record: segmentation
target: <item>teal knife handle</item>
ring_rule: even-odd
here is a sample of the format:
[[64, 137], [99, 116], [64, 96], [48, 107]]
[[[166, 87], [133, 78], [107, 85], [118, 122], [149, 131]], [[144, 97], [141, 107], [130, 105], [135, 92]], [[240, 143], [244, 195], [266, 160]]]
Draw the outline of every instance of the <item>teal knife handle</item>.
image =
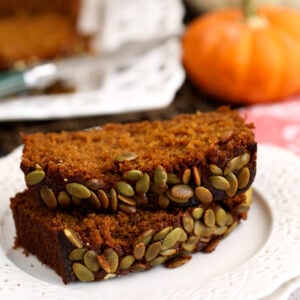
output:
[[12, 71], [10, 72], [6, 72], [0, 73], [0, 98], [8, 96], [12, 94], [26, 90], [28, 88], [24, 80], [24, 72], [18, 71]]

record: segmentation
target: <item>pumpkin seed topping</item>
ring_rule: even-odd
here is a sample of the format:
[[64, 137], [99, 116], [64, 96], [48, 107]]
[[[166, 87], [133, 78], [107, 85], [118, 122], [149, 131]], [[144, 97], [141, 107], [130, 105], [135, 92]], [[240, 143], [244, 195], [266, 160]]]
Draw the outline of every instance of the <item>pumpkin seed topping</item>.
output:
[[150, 187], [150, 178], [148, 174], [146, 173], [144, 173], [142, 177], [136, 182], [136, 184], [135, 188], [137, 193], [147, 193]]
[[153, 238], [153, 241], [158, 241], [164, 239], [167, 234], [173, 229], [170, 225], [169, 227], [166, 227], [161, 230], [157, 233], [155, 235]]
[[177, 184], [179, 185], [174, 185], [170, 190], [171, 195], [176, 198], [178, 199], [185, 200], [191, 198], [194, 194], [193, 188], [191, 186], [184, 184]]
[[76, 262], [74, 264], [73, 262], [72, 268], [75, 275], [80, 281], [85, 282], [93, 281], [94, 280], [94, 276], [93, 272], [92, 272], [86, 267], [83, 264]]
[[183, 228], [184, 228], [186, 232], [191, 233], [193, 231], [194, 225], [194, 220], [190, 215], [186, 215], [184, 216], [183, 216], [182, 220]]
[[160, 166], [159, 166], [155, 169], [153, 178], [155, 185], [156, 185], [160, 187], [164, 187], [166, 185], [168, 176], [167, 177], [167, 173], [164, 167]]
[[147, 262], [149, 262], [153, 260], [159, 253], [161, 249], [161, 244], [160, 240], [149, 245], [145, 253], [145, 258]]
[[119, 200], [120, 200], [124, 203], [131, 206], [135, 206], [136, 204], [136, 202], [131, 198], [124, 196], [120, 194], [117, 196]]
[[210, 190], [202, 186], [200, 187], [196, 187], [195, 190], [195, 194], [197, 199], [204, 204], [208, 204], [213, 201], [213, 196]]
[[227, 216], [226, 211], [222, 208], [218, 208], [216, 211], [215, 216], [216, 214], [216, 221], [217, 225], [221, 226], [225, 226], [227, 220]]
[[109, 206], [109, 199], [107, 195], [104, 191], [100, 189], [100, 190], [97, 191], [98, 197], [100, 201], [101, 205], [101, 206], [103, 209], [107, 209]]
[[99, 271], [100, 267], [100, 266], [97, 260], [97, 254], [92, 250], [88, 250], [84, 255], [84, 263], [87, 268], [91, 271], [95, 272]]
[[119, 162], [121, 162], [135, 160], [137, 158], [137, 154], [133, 152], [125, 152], [120, 154], [116, 157], [116, 160]]
[[177, 250], [175, 249], [166, 249], [168, 250], [161, 251], [159, 254], [163, 256], [171, 256], [175, 254], [176, 254]]
[[169, 232], [163, 240], [161, 248], [161, 250], [166, 250], [174, 246], [177, 241], [178, 241], [180, 237], [182, 232], [182, 228], [178, 227]]
[[228, 197], [232, 197], [236, 194], [238, 187], [238, 181], [235, 175], [232, 172], [230, 173], [226, 176], [226, 178], [228, 181], [230, 185], [229, 189], [225, 190], [226, 193]]
[[192, 214], [192, 215], [196, 220], [201, 218], [203, 214], [204, 211], [203, 208], [199, 207], [197, 207], [193, 209]]
[[68, 193], [64, 191], [61, 191], [58, 196], [57, 198], [58, 204], [62, 207], [68, 207], [70, 205], [71, 201], [71, 199]]
[[140, 242], [141, 243], [136, 244], [134, 248], [133, 253], [134, 257], [138, 260], [140, 260], [144, 257], [146, 249], [146, 247], [144, 243]]
[[121, 203], [118, 206], [119, 209], [123, 212], [128, 214], [132, 214], [136, 213], [136, 209], [137, 210], [135, 206], [125, 204]]
[[131, 181], [136, 181], [140, 179], [142, 177], [143, 173], [139, 170], [130, 170], [126, 172], [125, 172], [123, 176], [123, 178]]
[[140, 272], [146, 270], [146, 265], [142, 263], [135, 263], [130, 267], [130, 271], [133, 272]]
[[239, 170], [241, 169], [249, 163], [251, 157], [249, 153], [245, 153], [239, 156], [239, 163], [237, 167], [235, 167]]
[[167, 190], [165, 194], [171, 201], [177, 203], [181, 204], [186, 203], [189, 201], [189, 198], [177, 198], [172, 195], [170, 191], [171, 190]]
[[101, 207], [101, 203], [99, 199], [96, 194], [92, 191], [91, 192], [91, 196], [89, 197], [89, 201], [90, 205], [94, 207], [94, 208], [99, 210]]
[[182, 180], [183, 184], [188, 184], [191, 178], [191, 173], [192, 175], [191, 169], [186, 169], [183, 174], [182, 176]]
[[228, 190], [230, 188], [230, 184], [227, 179], [222, 176], [217, 175], [213, 175], [208, 178], [211, 185], [217, 189], [222, 190]]
[[113, 278], [115, 278], [117, 275], [113, 273], [110, 273], [106, 274], [103, 278], [103, 280], [107, 280]]
[[240, 160], [239, 156], [237, 156], [233, 158], [229, 161], [227, 163], [224, 170], [224, 174], [225, 176], [232, 172], [236, 169], [237, 169], [238, 165], [240, 164]]
[[26, 184], [31, 186], [34, 185], [38, 184], [38, 183], [42, 182], [45, 177], [45, 172], [42, 170], [35, 170], [33, 171], [32, 171], [25, 176], [25, 180]]
[[134, 262], [135, 261], [135, 257], [132, 255], [128, 255], [124, 257], [123, 257], [120, 262], [120, 270], [124, 270], [129, 269]]
[[53, 209], [57, 207], [57, 200], [55, 195], [52, 189], [46, 186], [42, 186], [40, 190], [40, 194], [41, 198], [46, 205], [50, 208]]
[[105, 258], [106, 257], [102, 255], [98, 255], [97, 258], [97, 260], [102, 269], [107, 273], [111, 273], [112, 271], [111, 272], [111, 267], [109, 261]]
[[249, 168], [245, 167], [243, 167], [239, 172], [237, 177], [238, 181], [238, 188], [241, 189], [245, 188], [249, 182], [250, 178], [250, 172]]
[[214, 164], [210, 164], [209, 167], [210, 172], [214, 175], [222, 175], [223, 172], [221, 168]]
[[114, 213], [117, 209], [118, 205], [118, 200], [116, 190], [113, 188], [111, 188], [110, 191], [110, 203], [111, 209]]
[[201, 175], [199, 169], [195, 166], [193, 166], [192, 169], [192, 171], [194, 182], [196, 186], [200, 186], [201, 184]]
[[205, 225], [209, 227], [213, 227], [215, 224], [215, 214], [213, 210], [211, 209], [207, 209], [204, 214], [204, 221]]
[[98, 179], [94, 178], [92, 179], [90, 179], [85, 182], [85, 186], [89, 189], [95, 191], [99, 189], [100, 188], [100, 184]]
[[74, 261], [78, 261], [83, 260], [84, 254], [86, 251], [86, 249], [84, 248], [76, 248], [72, 250], [69, 255], [69, 259]]
[[154, 233], [154, 230], [152, 229], [150, 229], [146, 231], [139, 236], [136, 240], [134, 244], [134, 246], [138, 244], [139, 243], [144, 243], [146, 247], [148, 245], [152, 238]]
[[180, 184], [181, 182], [181, 180], [177, 175], [172, 173], [168, 173], [167, 176], [167, 184], [171, 185]]
[[65, 228], [64, 231], [63, 229], [64, 234], [69, 241], [77, 248], [81, 248], [83, 247], [83, 243], [82, 242], [76, 234], [77, 233], [75, 233], [70, 229]]
[[194, 223], [193, 233], [197, 236], [200, 236], [201, 234], [202, 229], [201, 224], [202, 223], [198, 220], [197, 219]]
[[109, 248], [105, 248], [104, 253], [105, 257], [109, 263], [110, 267], [112, 273], [115, 273], [118, 267], [119, 263], [119, 259], [118, 255], [113, 249]]
[[116, 183], [116, 187], [118, 192], [123, 195], [129, 197], [135, 196], [134, 195], [134, 190], [132, 186], [126, 182], [124, 181], [120, 181]]
[[89, 198], [91, 194], [90, 190], [82, 184], [75, 182], [71, 183], [66, 184], [66, 188], [69, 194], [76, 197], [84, 199]]
[[176, 268], [181, 266], [188, 262], [191, 258], [191, 256], [178, 256], [180, 257], [176, 257], [168, 261], [167, 260], [166, 267], [170, 269], [172, 268]]
[[158, 206], [162, 209], [166, 209], [169, 205], [169, 198], [164, 195], [159, 195], [158, 200]]
[[151, 267], [155, 267], [162, 264], [167, 260], [167, 256], [159, 256], [157, 257], [153, 260], [150, 262]]

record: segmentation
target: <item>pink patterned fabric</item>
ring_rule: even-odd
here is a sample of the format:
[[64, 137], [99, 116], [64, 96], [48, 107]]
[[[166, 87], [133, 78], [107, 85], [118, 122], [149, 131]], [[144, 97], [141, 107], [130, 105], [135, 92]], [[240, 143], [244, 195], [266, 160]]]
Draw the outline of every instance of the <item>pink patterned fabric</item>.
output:
[[256, 129], [255, 127], [256, 138], [259, 143], [270, 144], [285, 148], [299, 155], [300, 155], [300, 96], [292, 98], [285, 101], [272, 104], [264, 104], [251, 106], [241, 109], [242, 115], [246, 115], [248, 121], [254, 122]]

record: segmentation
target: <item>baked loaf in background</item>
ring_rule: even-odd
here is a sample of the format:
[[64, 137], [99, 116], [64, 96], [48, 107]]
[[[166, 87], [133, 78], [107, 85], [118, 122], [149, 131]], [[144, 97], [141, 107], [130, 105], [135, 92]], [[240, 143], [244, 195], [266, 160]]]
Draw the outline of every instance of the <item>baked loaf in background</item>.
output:
[[247, 124], [236, 112], [224, 107], [212, 112], [180, 115], [171, 120], [122, 124], [108, 124], [100, 128], [84, 131], [26, 135], [22, 135], [24, 147], [21, 165], [28, 188], [35, 190], [37, 196], [50, 208], [76, 209], [99, 212], [115, 212], [120, 210], [127, 213], [135, 213], [139, 208], [148, 209], [169, 209], [175, 207], [196, 206], [200, 203], [207, 204], [235, 196], [246, 191], [252, 184], [256, 171], [256, 144], [251, 124]]

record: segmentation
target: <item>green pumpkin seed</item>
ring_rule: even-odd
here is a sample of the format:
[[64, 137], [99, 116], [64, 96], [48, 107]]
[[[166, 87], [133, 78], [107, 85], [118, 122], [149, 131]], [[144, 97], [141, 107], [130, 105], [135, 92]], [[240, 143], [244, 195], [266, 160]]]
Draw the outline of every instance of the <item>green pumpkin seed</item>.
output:
[[181, 227], [181, 234], [178, 240], [178, 242], [185, 242], [188, 238], [187, 234]]
[[108, 261], [105, 257], [106, 256], [100, 255], [98, 255], [97, 258], [97, 260], [102, 269], [107, 273], [111, 273], [112, 272], [111, 269], [110, 263]]
[[211, 209], [207, 209], [206, 211], [205, 209], [204, 216], [204, 221], [205, 225], [209, 227], [213, 227], [215, 224], [215, 214], [213, 210]]
[[138, 244], [138, 243], [142, 243], [146, 245], [144, 246], [147, 246], [151, 240], [153, 236], [154, 232], [154, 230], [152, 229], [150, 229], [146, 231], [139, 236], [134, 243], [134, 246]]
[[91, 206], [98, 210], [101, 208], [101, 203], [99, 199], [96, 194], [92, 191], [91, 192], [91, 196], [89, 198], [89, 202]]
[[164, 167], [160, 166], [158, 166], [155, 170], [153, 179], [156, 186], [163, 187], [166, 185], [167, 181], [167, 173]]
[[143, 175], [136, 183], [135, 189], [137, 193], [147, 193], [150, 187], [150, 178], [148, 174], [146, 173], [143, 174]]
[[221, 168], [214, 164], [210, 164], [209, 167], [210, 172], [214, 175], [222, 175], [223, 172]]
[[76, 197], [80, 198], [85, 199], [89, 198], [91, 194], [91, 191], [86, 187], [82, 184], [74, 182], [72, 183], [68, 183], [66, 186], [66, 188], [69, 194]]
[[189, 198], [177, 198], [172, 195], [169, 189], [165, 194], [171, 201], [177, 203], [181, 204], [186, 203], [189, 201]]
[[139, 170], [130, 170], [126, 172], [125, 172], [123, 176], [123, 178], [131, 181], [136, 181], [140, 179], [142, 177], [143, 173]]
[[183, 174], [182, 176], [182, 180], [183, 184], [188, 184], [191, 178], [192, 171], [190, 170], [192, 169], [186, 169]]
[[159, 256], [157, 257], [153, 260], [150, 262], [151, 267], [155, 267], [162, 264], [167, 260], [167, 256]]
[[87, 282], [94, 281], [94, 274], [86, 267], [80, 263], [75, 262], [74, 264], [73, 262], [72, 268], [75, 275], [79, 280], [83, 282]]
[[180, 184], [181, 182], [181, 180], [177, 175], [172, 173], [168, 173], [167, 176], [167, 184], [171, 185]]
[[229, 161], [227, 163], [224, 169], [224, 174], [225, 176], [232, 172], [236, 169], [237, 169], [237, 168], [240, 163], [240, 158], [241, 157], [237, 156], [233, 158]]
[[238, 183], [238, 188], [241, 189], [245, 188], [249, 182], [250, 178], [250, 172], [249, 168], [245, 167], [243, 167], [239, 172], [237, 177]]
[[215, 231], [214, 232], [215, 235], [221, 235], [225, 234], [227, 230], [227, 226], [219, 226], [221, 227], [216, 227]]
[[63, 229], [64, 234], [69, 241], [77, 248], [81, 248], [83, 247], [83, 243], [79, 237], [77, 236], [75, 232], [70, 229], [65, 228], [64, 231]]
[[166, 262], [166, 267], [170, 269], [179, 267], [187, 263], [191, 258], [190, 256], [179, 256], [181, 257], [176, 257], [170, 260], [168, 260], [167, 264]]
[[95, 191], [99, 189], [100, 187], [100, 183], [98, 179], [94, 178], [92, 179], [90, 179], [85, 182], [85, 186], [89, 189]]
[[249, 208], [252, 202], [252, 188], [249, 188], [245, 193], [245, 204], [244, 202], [245, 207]]
[[189, 238], [186, 242], [181, 245], [184, 250], [190, 252], [191, 252], [195, 249], [196, 245], [199, 240], [199, 237], [198, 237], [193, 236]]
[[194, 225], [194, 220], [190, 215], [186, 215], [184, 216], [183, 216], [182, 220], [183, 228], [184, 228], [186, 232], [191, 233], [193, 231]]
[[119, 259], [118, 255], [113, 249], [109, 248], [105, 248], [104, 253], [105, 257], [109, 263], [110, 267], [112, 273], [115, 273], [118, 267], [119, 263]]
[[226, 233], [225, 233], [224, 237], [226, 237], [237, 227], [238, 223], [237, 221], [234, 221], [228, 228]]
[[163, 240], [161, 248], [161, 250], [166, 250], [174, 246], [179, 239], [182, 233], [182, 228], [178, 227], [169, 232]]
[[42, 182], [45, 177], [45, 172], [42, 170], [35, 170], [33, 171], [32, 171], [25, 176], [25, 180], [26, 184], [31, 186], [34, 185], [38, 184], [38, 183]]
[[148, 262], [152, 261], [159, 253], [161, 249], [161, 244], [160, 240], [149, 245], [145, 253], [145, 260]]
[[222, 208], [218, 208], [216, 211], [215, 215], [216, 217], [216, 221], [217, 225], [221, 226], [225, 226], [227, 219], [227, 215], [226, 211]]
[[200, 236], [201, 234], [202, 229], [201, 224], [202, 223], [198, 220], [197, 219], [194, 223], [193, 233], [197, 236]]
[[245, 166], [249, 163], [250, 159], [250, 155], [249, 153], [245, 153], [239, 156], [239, 163], [236, 168], [238, 170], [242, 169]]
[[129, 269], [134, 262], [135, 261], [135, 257], [132, 255], [128, 255], [124, 257], [123, 257], [120, 262], [120, 270], [125, 270]]
[[72, 201], [74, 205], [78, 206], [82, 205], [82, 203], [83, 199], [78, 197], [72, 196]]
[[208, 204], [212, 202], [213, 198], [213, 196], [210, 190], [202, 186], [200, 187], [196, 187], [195, 189], [195, 193], [196, 197], [200, 202], [204, 204]]
[[84, 255], [84, 263], [87, 268], [91, 271], [95, 272], [99, 271], [100, 267], [100, 266], [97, 260], [97, 254], [92, 250], [88, 250]]
[[123, 212], [127, 214], [132, 214], [136, 213], [137, 210], [135, 206], [128, 205], [126, 204], [120, 203], [118, 206], [119, 209]]
[[140, 272], [146, 270], [146, 265], [142, 263], [135, 263], [131, 266], [130, 271], [133, 272]]
[[153, 238], [153, 241], [158, 241], [164, 239], [167, 234], [173, 229], [170, 225], [169, 227], [164, 228], [157, 233], [156, 234]]
[[107, 280], [113, 278], [114, 278], [118, 275], [113, 273], [110, 273], [106, 274], [103, 278], [103, 280]]
[[146, 194], [144, 193], [142, 194], [135, 194], [133, 198], [136, 202], [137, 206], [144, 206], [148, 204], [148, 199]]
[[158, 206], [162, 209], [166, 209], [169, 205], [169, 198], [164, 195], [159, 195], [158, 200]]
[[97, 191], [98, 197], [100, 201], [101, 205], [101, 206], [103, 209], [107, 209], [109, 206], [109, 199], [107, 195], [104, 190], [101, 190], [101, 189]]
[[201, 184], [201, 175], [199, 169], [195, 166], [193, 166], [192, 169], [192, 171], [194, 182], [196, 186], [200, 186]]
[[225, 225], [232, 225], [234, 221], [233, 216], [231, 214], [227, 213], [226, 217], [226, 221]]
[[49, 208], [53, 209], [57, 207], [57, 200], [55, 195], [52, 189], [46, 186], [42, 186], [40, 190], [40, 194], [41, 198], [43, 201], [48, 207]]
[[159, 186], [155, 184], [152, 184], [150, 188], [151, 193], [153, 193], [157, 195], [160, 195], [167, 191], [168, 187], [168, 185], [163, 186]]
[[134, 248], [133, 253], [134, 257], [138, 260], [140, 260], [144, 257], [146, 249], [145, 244], [141, 242], [137, 244], [136, 244]]
[[134, 195], [134, 190], [132, 186], [126, 182], [124, 181], [120, 181], [116, 183], [116, 187], [118, 192], [123, 195], [129, 197], [135, 196]]
[[211, 185], [217, 189], [222, 190], [228, 190], [230, 188], [230, 184], [227, 179], [222, 176], [217, 175], [213, 175], [208, 178]]
[[202, 216], [204, 211], [202, 207], [197, 207], [193, 209], [192, 214], [192, 215], [196, 221], [197, 220], [200, 219]]
[[117, 196], [119, 200], [120, 200], [124, 203], [131, 206], [135, 206], [136, 204], [136, 202], [131, 198], [124, 196], [120, 194]]
[[179, 185], [175, 185], [171, 188], [170, 192], [172, 196], [178, 199], [182, 199], [183, 200], [191, 198], [194, 194], [193, 188], [191, 186], [184, 184], [177, 184]]
[[68, 193], [64, 191], [61, 191], [58, 196], [57, 200], [59, 205], [64, 208], [69, 206], [71, 202], [71, 199]]
[[226, 177], [226, 178], [228, 181], [230, 185], [229, 189], [225, 190], [225, 194], [226, 193], [228, 197], [232, 197], [236, 194], [238, 187], [238, 181], [236, 177], [233, 173], [229, 173]]
[[84, 248], [76, 248], [72, 250], [69, 255], [69, 259], [73, 261], [78, 261], [83, 260], [84, 254], [86, 251], [86, 249]]
[[177, 250], [175, 249], [166, 249], [168, 250], [161, 251], [159, 254], [163, 256], [171, 256], [176, 254]]
[[199, 228], [201, 239], [202, 241], [202, 238], [210, 237], [213, 233], [215, 229], [215, 227], [209, 227], [204, 224], [201, 221], [199, 227]]
[[137, 158], [137, 154], [133, 152], [125, 152], [120, 154], [116, 157], [116, 160], [119, 162], [121, 162], [135, 160]]
[[110, 191], [110, 202], [111, 210], [114, 212], [116, 212], [118, 205], [118, 200], [116, 190], [113, 188], [111, 188]]

